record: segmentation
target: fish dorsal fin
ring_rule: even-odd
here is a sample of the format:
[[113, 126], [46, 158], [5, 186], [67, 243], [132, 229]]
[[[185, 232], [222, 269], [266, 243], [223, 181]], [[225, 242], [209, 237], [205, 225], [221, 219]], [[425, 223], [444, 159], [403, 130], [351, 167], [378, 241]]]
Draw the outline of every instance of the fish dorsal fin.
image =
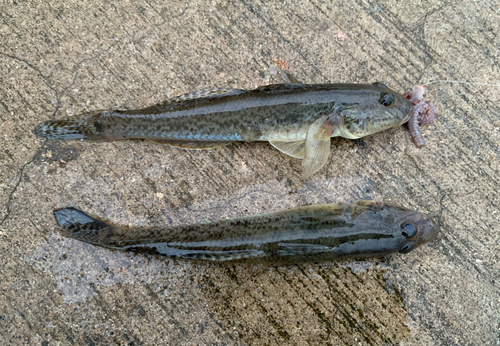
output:
[[187, 93], [183, 95], [175, 97], [165, 101], [163, 104], [168, 105], [174, 103], [179, 103], [192, 100], [201, 99], [207, 99], [220, 98], [228, 96], [233, 96], [242, 94], [247, 91], [239, 89], [219, 88], [208, 88], [206, 89], [198, 90], [193, 92]]
[[310, 127], [306, 136], [305, 147], [305, 155], [302, 164], [303, 172], [302, 177], [305, 179], [311, 176], [322, 168], [325, 164], [328, 158], [330, 151], [330, 138], [333, 133], [333, 125], [328, 116], [324, 116], [315, 121]]
[[303, 88], [305, 84], [299, 83], [282, 83], [280, 84], [275, 84], [260, 86], [254, 91], [260, 91], [272, 93], [286, 90]]
[[303, 159], [305, 155], [305, 141], [285, 141], [273, 140], [268, 142], [270, 143], [270, 144], [280, 151], [286, 154], [295, 158]]
[[227, 141], [190, 141], [163, 139], [149, 139], [149, 141], [162, 144], [167, 144], [171, 146], [187, 149], [192, 149], [196, 150], [205, 149], [210, 149], [225, 146], [231, 143]]

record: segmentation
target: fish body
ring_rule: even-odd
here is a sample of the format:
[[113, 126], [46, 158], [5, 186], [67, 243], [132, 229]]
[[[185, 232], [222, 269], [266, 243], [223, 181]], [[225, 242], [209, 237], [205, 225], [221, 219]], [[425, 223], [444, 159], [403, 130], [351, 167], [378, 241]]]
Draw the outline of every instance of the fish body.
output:
[[41, 137], [59, 140], [79, 139], [89, 141], [111, 141], [129, 139], [143, 139], [191, 149], [205, 149], [237, 142], [268, 141], [275, 147], [286, 154], [303, 160], [304, 177], [308, 177], [319, 170], [326, 163], [330, 150], [330, 138], [337, 136], [354, 139], [359, 138], [403, 124], [408, 121], [412, 110], [411, 102], [382, 83], [364, 84], [312, 84], [289, 83], [265, 86], [252, 90], [230, 89], [208, 89], [177, 97], [144, 109], [119, 111], [98, 111], [62, 120], [47, 121], [36, 126], [35, 133]]
[[252, 260], [279, 263], [330, 260], [352, 257], [379, 257], [399, 252], [406, 253], [436, 237], [437, 231], [432, 220], [424, 214], [401, 207], [394, 204], [369, 201], [359, 201], [355, 204], [341, 203], [307, 206], [268, 214], [179, 226], [147, 228], [121, 227], [90, 216], [75, 208], [64, 208], [53, 212], [64, 236], [107, 248], [116, 249], [183, 259], [218, 261]]

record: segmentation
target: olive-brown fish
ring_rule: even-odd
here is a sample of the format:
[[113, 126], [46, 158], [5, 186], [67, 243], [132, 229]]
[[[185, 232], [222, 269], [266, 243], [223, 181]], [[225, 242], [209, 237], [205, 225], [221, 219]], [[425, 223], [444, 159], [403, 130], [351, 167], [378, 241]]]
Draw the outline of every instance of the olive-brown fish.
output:
[[303, 178], [309, 177], [325, 165], [330, 151], [330, 138], [337, 136], [354, 139], [362, 137], [400, 125], [408, 121], [413, 108], [411, 102], [402, 95], [390, 89], [382, 83], [364, 84], [313, 84], [287, 83], [260, 87], [253, 90], [227, 89], [210, 89], [187, 94], [144, 109], [117, 111], [97, 111], [62, 120], [47, 121], [36, 126], [35, 133], [41, 137], [60, 140], [79, 139], [89, 141], [111, 141], [129, 139], [143, 139], [185, 148], [206, 149], [224, 145], [237, 141], [268, 141], [279, 150], [288, 155], [302, 159]]
[[393, 204], [370, 201], [359, 201], [355, 204], [341, 203], [307, 206], [268, 214], [180, 226], [145, 228], [123, 227], [90, 216], [75, 208], [67, 208], [56, 210], [54, 214], [64, 236], [107, 248], [138, 252], [147, 254], [168, 256], [174, 258], [215, 261], [246, 260], [255, 260], [275, 262], [297, 262], [340, 259], [350, 257], [379, 257], [399, 252], [407, 253], [415, 248], [436, 238], [437, 231], [432, 220], [423, 213], [410, 210]]

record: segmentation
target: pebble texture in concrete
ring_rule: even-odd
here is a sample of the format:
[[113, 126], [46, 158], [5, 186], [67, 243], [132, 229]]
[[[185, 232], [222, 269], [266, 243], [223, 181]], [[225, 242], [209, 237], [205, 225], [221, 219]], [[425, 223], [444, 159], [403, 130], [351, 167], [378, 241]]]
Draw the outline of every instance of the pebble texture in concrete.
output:
[[[427, 146], [417, 150], [404, 126], [365, 138], [363, 143], [342, 139], [332, 139], [332, 153], [326, 167], [303, 184], [300, 179], [300, 161], [284, 155], [266, 143], [242, 143], [207, 151], [188, 151], [147, 142], [84, 143], [47, 141], [36, 138], [31, 130], [39, 122], [99, 109], [128, 109], [144, 107], [190, 91], [212, 86], [250, 88], [277, 81], [268, 73], [272, 59], [284, 59], [295, 74], [308, 83], [381, 81], [402, 93], [427, 80], [448, 79], [495, 83], [500, 82], [500, 8], [498, 2], [425, 1], [412, 3], [391, 1], [140, 1], [5, 1], [0, 4], [0, 283], [0, 345], [32, 344], [51, 345], [157, 344], [170, 345], [500, 345], [499, 219], [500, 215], [500, 125], [499, 88], [452, 84], [430, 84], [426, 96], [440, 109], [436, 120], [422, 130]], [[51, 210], [71, 205], [123, 225], [172, 225], [275, 211], [307, 204], [368, 199], [392, 201], [430, 213], [439, 223], [442, 230], [435, 243], [407, 254], [376, 260], [279, 266], [194, 263], [115, 252], [59, 237]]]

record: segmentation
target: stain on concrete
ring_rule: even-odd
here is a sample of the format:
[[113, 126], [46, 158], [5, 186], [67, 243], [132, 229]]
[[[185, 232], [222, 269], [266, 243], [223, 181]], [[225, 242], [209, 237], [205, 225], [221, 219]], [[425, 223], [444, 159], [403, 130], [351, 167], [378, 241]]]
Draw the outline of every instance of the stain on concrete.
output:
[[35, 154], [33, 158], [33, 162], [37, 165], [51, 165], [56, 164], [60, 167], [64, 167], [68, 163], [75, 160], [79, 157], [80, 153], [76, 146], [63, 142], [47, 141], [45, 145], [39, 150]]

